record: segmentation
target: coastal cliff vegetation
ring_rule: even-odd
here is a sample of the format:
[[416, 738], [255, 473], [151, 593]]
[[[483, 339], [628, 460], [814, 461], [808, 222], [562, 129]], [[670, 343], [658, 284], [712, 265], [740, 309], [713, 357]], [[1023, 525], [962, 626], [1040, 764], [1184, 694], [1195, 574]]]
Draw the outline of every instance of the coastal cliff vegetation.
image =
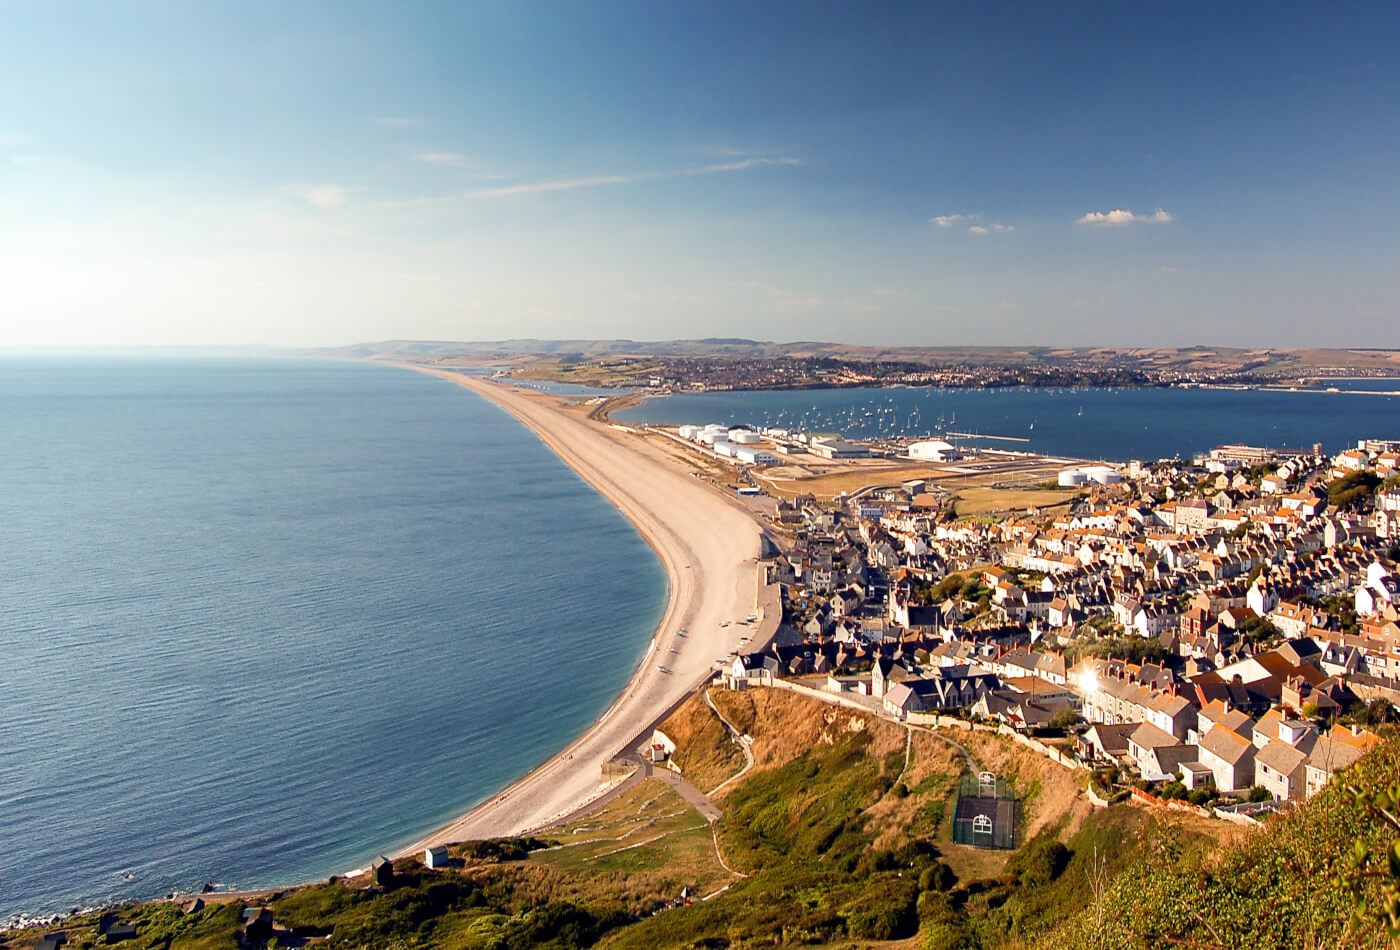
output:
[[[751, 740], [752, 768], [712, 794], [723, 816], [712, 826], [671, 787], [655, 778], [632, 785], [597, 811], [539, 837], [453, 845], [451, 868], [429, 870], [414, 858], [395, 862], [392, 879], [350, 878], [234, 901], [211, 894], [199, 910], [169, 902], [119, 908], [111, 918], [137, 927], [132, 946], [176, 949], [301, 946], [513, 950], [526, 947], [717, 948], [808, 946], [991, 950], [1042, 947], [1105, 950], [1174, 946], [1205, 948], [1385, 948], [1394, 946], [1398, 830], [1388, 821], [1400, 796], [1400, 740], [1393, 737], [1322, 793], [1258, 831], [1131, 803], [1095, 810], [1081, 793], [1084, 778], [996, 734], [911, 730], [851, 709], [826, 705], [785, 691], [712, 692], [713, 710], [696, 696], [662, 726], [677, 743], [676, 762], [702, 793], [743, 771], [746, 761], [716, 713]], [[988, 769], [1012, 784], [1020, 800], [1019, 847], [1013, 851], [982, 850], [952, 843], [951, 818], [958, 777], [970, 769]], [[106, 943], [95, 914], [66, 921], [67, 946], [81, 948]], [[4, 934], [0, 948], [29, 950], [40, 931]], [[246, 912], [262, 906], [273, 912], [270, 926], [252, 930]]]

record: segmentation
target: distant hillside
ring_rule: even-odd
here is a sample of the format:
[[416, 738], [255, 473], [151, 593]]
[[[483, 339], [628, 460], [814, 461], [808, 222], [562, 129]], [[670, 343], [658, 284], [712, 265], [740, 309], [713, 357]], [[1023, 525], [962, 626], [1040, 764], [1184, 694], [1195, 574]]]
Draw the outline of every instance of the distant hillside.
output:
[[929, 365], [991, 365], [1013, 367], [1096, 365], [1153, 372], [1202, 373], [1248, 372], [1281, 378], [1311, 373], [1400, 371], [1400, 350], [1368, 349], [1249, 349], [1198, 346], [1174, 348], [1069, 347], [977, 347], [869, 346], [811, 341], [776, 342], [729, 338], [667, 341], [521, 339], [472, 342], [422, 341], [386, 341], [303, 351], [318, 355], [460, 363], [529, 362], [536, 359], [695, 358], [727, 357], [745, 359], [835, 359], [868, 362], [904, 362]]

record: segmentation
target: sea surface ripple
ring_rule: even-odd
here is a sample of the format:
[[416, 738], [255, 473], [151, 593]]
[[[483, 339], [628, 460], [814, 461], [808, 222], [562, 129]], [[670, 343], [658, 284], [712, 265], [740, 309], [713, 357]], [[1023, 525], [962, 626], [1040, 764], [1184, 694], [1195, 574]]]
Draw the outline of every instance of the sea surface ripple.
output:
[[665, 604], [666, 580], [656, 556], [623, 517], [505, 412], [449, 382], [382, 366], [294, 359], [21, 357], [0, 355], [0, 873], [0, 923], [12, 916], [164, 894], [203, 885], [274, 886], [339, 873], [409, 841], [468, 809], [556, 751], [606, 709], [633, 671]]

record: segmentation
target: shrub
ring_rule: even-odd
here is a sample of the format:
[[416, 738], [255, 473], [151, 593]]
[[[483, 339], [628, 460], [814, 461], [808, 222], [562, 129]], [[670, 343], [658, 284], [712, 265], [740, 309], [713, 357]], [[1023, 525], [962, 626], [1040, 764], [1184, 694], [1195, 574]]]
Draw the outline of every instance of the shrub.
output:
[[981, 950], [981, 942], [971, 927], [971, 923], [966, 913], [955, 908], [945, 894], [926, 893], [918, 901], [918, 911], [922, 926], [924, 950]]
[[847, 926], [850, 936], [859, 939], [886, 940], [902, 939], [911, 936], [917, 931], [919, 922], [915, 892], [907, 886], [884, 886], [873, 882], [869, 893], [875, 896], [876, 904], [847, 914]]
[[1070, 851], [1057, 840], [1041, 837], [1032, 842], [1014, 856], [1007, 864], [1007, 871], [1015, 876], [1023, 887], [1035, 887], [1050, 883], [1063, 872], [1070, 859]]
[[921, 874], [919, 880], [920, 891], [932, 891], [945, 892], [950, 890], [956, 882], [957, 878], [955, 873], [950, 866], [942, 861], [938, 861], [931, 867], [925, 869]]

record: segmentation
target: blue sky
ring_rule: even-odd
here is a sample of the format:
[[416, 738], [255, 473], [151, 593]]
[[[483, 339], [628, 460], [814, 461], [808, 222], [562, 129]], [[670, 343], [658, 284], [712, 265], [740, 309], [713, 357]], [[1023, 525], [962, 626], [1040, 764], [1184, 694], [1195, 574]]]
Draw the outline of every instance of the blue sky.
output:
[[624, 337], [643, 339], [712, 336], [922, 344], [1400, 346], [1398, 7], [1392, 4], [1024, 4], [600, 3], [594, 4], [64, 3], [0, 5], [0, 345], [188, 343], [332, 344], [391, 338]]

